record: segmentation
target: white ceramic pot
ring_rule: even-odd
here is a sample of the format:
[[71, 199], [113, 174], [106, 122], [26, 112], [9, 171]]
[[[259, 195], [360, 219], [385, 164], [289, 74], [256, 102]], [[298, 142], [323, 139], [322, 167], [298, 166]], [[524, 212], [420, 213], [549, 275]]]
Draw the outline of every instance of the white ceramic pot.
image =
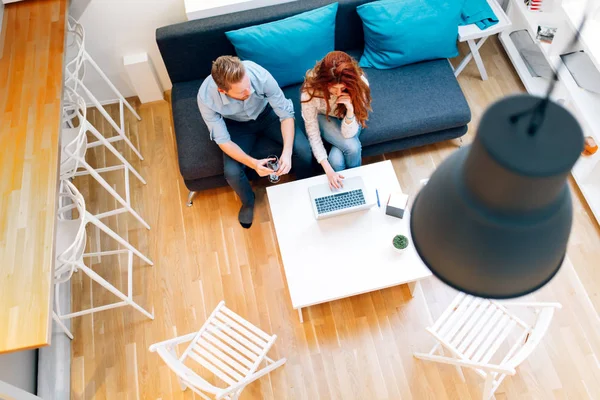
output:
[[392, 242], [392, 246], [395, 251], [399, 253], [403, 253], [408, 247], [410, 244], [410, 242], [409, 242], [407, 247], [403, 249], [400, 249], [394, 246], [393, 241]]
[[406, 251], [407, 248], [402, 249], [396, 248], [396, 247], [392, 245], [393, 249], [398, 253], [402, 253]]

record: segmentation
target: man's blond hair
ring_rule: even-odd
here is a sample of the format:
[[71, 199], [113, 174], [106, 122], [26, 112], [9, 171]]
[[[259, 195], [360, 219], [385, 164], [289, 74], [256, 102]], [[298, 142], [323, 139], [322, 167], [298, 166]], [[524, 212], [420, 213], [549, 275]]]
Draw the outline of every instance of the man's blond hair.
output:
[[231, 85], [240, 82], [245, 75], [245, 68], [240, 59], [234, 56], [219, 56], [213, 63], [211, 73], [213, 79], [218, 87], [223, 90], [228, 91], [231, 87]]

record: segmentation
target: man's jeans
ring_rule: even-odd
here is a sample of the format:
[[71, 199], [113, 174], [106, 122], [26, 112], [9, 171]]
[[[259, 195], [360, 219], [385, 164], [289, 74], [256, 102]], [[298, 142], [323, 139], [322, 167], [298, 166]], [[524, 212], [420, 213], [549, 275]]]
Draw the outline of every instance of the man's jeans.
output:
[[[240, 147], [247, 154], [251, 153], [257, 140], [263, 136], [283, 145], [283, 140], [279, 118], [268, 104], [264, 111], [254, 121], [241, 122], [225, 119], [226, 125], [232, 141]], [[238, 195], [244, 205], [254, 205], [254, 194], [245, 172], [246, 166], [233, 159], [224, 153], [223, 157], [224, 167], [224, 175], [228, 183]], [[298, 126], [299, 121], [295, 121], [295, 131], [292, 158], [292, 172], [295, 172], [297, 178], [302, 179], [310, 176], [312, 171], [312, 152], [306, 136]]]

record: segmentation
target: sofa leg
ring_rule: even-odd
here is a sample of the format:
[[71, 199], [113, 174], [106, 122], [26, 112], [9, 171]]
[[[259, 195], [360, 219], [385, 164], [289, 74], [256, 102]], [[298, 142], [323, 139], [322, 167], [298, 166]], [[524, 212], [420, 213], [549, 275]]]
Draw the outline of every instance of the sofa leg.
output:
[[188, 199], [186, 204], [189, 208], [190, 207], [193, 205], [193, 200], [195, 196], [198, 193], [195, 191], [190, 191], [188, 195]]

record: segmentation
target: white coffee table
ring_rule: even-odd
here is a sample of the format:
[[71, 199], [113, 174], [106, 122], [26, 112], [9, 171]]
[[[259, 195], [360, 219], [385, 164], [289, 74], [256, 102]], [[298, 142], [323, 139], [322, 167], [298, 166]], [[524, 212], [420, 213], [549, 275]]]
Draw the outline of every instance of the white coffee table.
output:
[[385, 207], [389, 194], [401, 190], [391, 162], [385, 161], [342, 172], [345, 177], [362, 176], [368, 192], [374, 194], [378, 188], [382, 208], [375, 206], [368, 210], [317, 221], [314, 217], [308, 191], [309, 186], [327, 182], [325, 175], [268, 187], [267, 194], [285, 271], [293, 308], [298, 309], [300, 321], [304, 322], [301, 308], [407, 283], [412, 295], [420, 279], [428, 277], [431, 273], [418, 256], [412, 244], [401, 255], [392, 248], [392, 239], [397, 234], [403, 234], [410, 238], [408, 213], [401, 219], [385, 215]]

